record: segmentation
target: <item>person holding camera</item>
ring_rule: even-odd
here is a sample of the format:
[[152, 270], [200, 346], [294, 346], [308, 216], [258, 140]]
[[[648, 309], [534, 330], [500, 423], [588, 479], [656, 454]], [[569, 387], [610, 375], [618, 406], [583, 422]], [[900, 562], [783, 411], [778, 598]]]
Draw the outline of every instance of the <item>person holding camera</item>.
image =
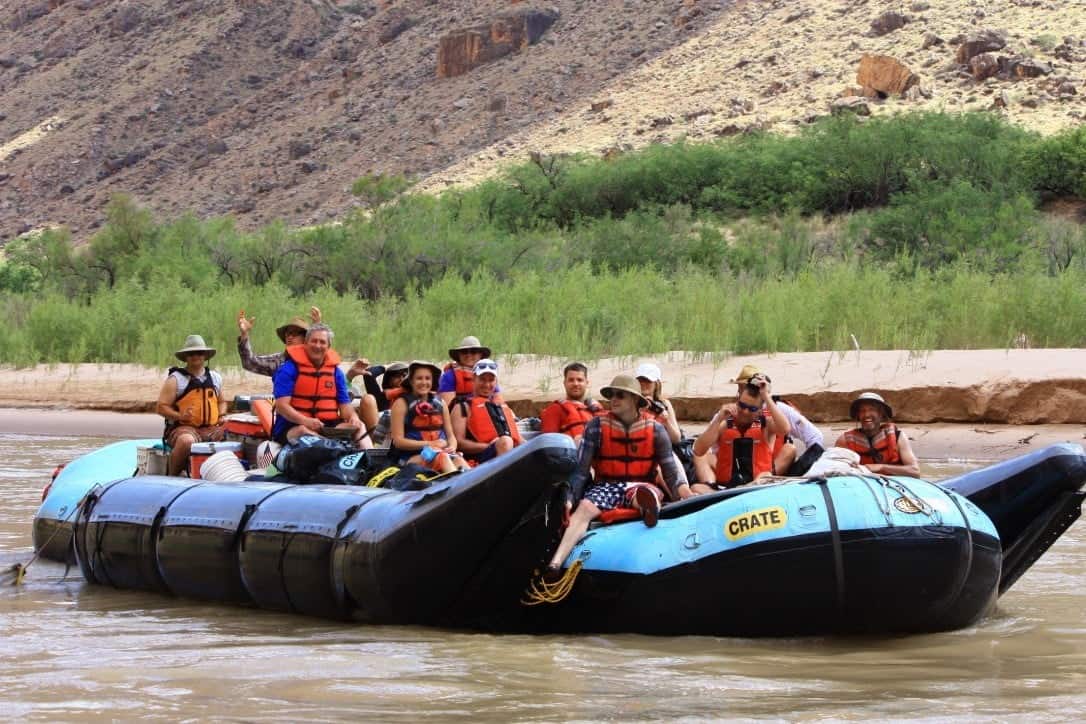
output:
[[401, 466], [408, 464], [423, 465], [436, 472], [447, 473], [467, 467], [464, 461], [456, 452], [457, 445], [447, 408], [434, 391], [434, 385], [441, 373], [440, 369], [432, 363], [416, 360], [407, 365], [407, 374], [402, 383], [403, 394], [394, 400], [390, 409], [391, 459]]
[[694, 493], [705, 493], [747, 484], [762, 476], [774, 474], [773, 451], [777, 435], [787, 435], [791, 426], [772, 396], [770, 382], [764, 374], [756, 374], [747, 382], [735, 403], [725, 403], [714, 416], [709, 426], [694, 442], [695, 456], [704, 456], [716, 446], [716, 464], [713, 470], [713, 481], [703, 480], [692, 486]]
[[660, 369], [657, 365], [650, 363], [643, 363], [636, 368], [635, 376], [640, 386], [642, 395], [648, 400], [648, 406], [644, 412], [663, 426], [673, 446], [682, 440], [682, 433], [672, 403], [662, 394], [662, 374]]

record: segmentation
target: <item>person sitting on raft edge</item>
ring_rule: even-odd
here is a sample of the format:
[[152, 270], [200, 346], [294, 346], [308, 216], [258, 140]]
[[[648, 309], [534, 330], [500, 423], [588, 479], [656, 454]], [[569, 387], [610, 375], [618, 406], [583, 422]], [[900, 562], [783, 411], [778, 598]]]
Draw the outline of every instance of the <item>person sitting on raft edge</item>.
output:
[[456, 453], [457, 442], [447, 408], [433, 390], [434, 381], [440, 374], [440, 369], [434, 364], [416, 359], [407, 365], [407, 373], [401, 384], [403, 391], [392, 403], [390, 410], [391, 459], [401, 467], [407, 464], [423, 465], [436, 472], [449, 473], [468, 467], [462, 457]]
[[[619, 375], [599, 393], [611, 402], [611, 410], [606, 414], [592, 419], [587, 423], [578, 453], [577, 467], [570, 480], [565, 504], [567, 516], [577, 502], [561, 540], [544, 574], [545, 579], [558, 576], [562, 564], [577, 542], [587, 530], [589, 523], [605, 511], [621, 507], [638, 509], [646, 526], [653, 527], [657, 522], [662, 498], [687, 499], [693, 494], [689, 485], [679, 483], [679, 473], [667, 431], [657, 422], [642, 415], [649, 402], [641, 393], [637, 380], [627, 375]], [[669, 490], [663, 491], [655, 484], [658, 467]]]
[[[250, 332], [255, 322], [255, 317], [247, 318], [243, 310], [238, 313], [237, 325], [239, 330], [237, 345], [242, 367], [252, 373], [271, 377], [288, 357], [287, 350], [270, 354], [254, 355], [250, 344]], [[276, 334], [287, 347], [304, 343], [310, 323], [301, 317], [296, 317], [276, 329]], [[320, 323], [322, 318], [320, 309], [314, 306], [308, 311], [313, 324]]]
[[712, 481], [703, 480], [694, 485], [695, 492], [704, 493], [747, 484], [764, 475], [773, 475], [773, 452], [776, 435], [788, 435], [789, 422], [772, 397], [770, 381], [763, 375], [757, 374], [742, 388], [742, 392], [735, 403], [725, 403], [714, 416], [708, 427], [694, 442], [695, 456], [705, 456], [715, 444], [717, 458]]
[[846, 448], [859, 454], [861, 464], [867, 467], [870, 472], [883, 475], [899, 475], [915, 477], [919, 476], [919, 465], [907, 435], [892, 422], [893, 414], [892, 408], [879, 394], [872, 392], [862, 392], [850, 405], [850, 418], [859, 422], [859, 426], [842, 434], [835, 443], [836, 447]]
[[459, 443], [459, 448], [470, 464], [482, 464], [511, 451], [522, 442], [514, 413], [505, 403], [495, 399], [498, 376], [498, 364], [490, 359], [482, 359], [475, 364], [473, 370], [473, 396], [455, 404], [452, 415], [453, 430]]
[[208, 346], [200, 335], [188, 335], [182, 348], [175, 352], [175, 357], [186, 364], [182, 367], [171, 367], [159, 395], [156, 410], [165, 420], [163, 440], [171, 449], [167, 474], [175, 476], [187, 468], [191, 447], [194, 443], [218, 441], [223, 439], [222, 417], [227, 413], [227, 403], [223, 395], [221, 377], [218, 372], [209, 369], [206, 364], [216, 353], [215, 349]]
[[586, 424], [591, 419], [606, 412], [603, 407], [589, 396], [589, 382], [587, 366], [579, 362], [572, 362], [563, 368], [563, 383], [566, 394], [565, 399], [553, 402], [543, 409], [540, 415], [542, 433], [564, 433], [573, 439], [574, 444], [579, 444]]
[[276, 417], [272, 433], [273, 439], [281, 444], [291, 443], [304, 435], [322, 435], [326, 427], [354, 427], [354, 442], [360, 446], [364, 438], [365, 426], [353, 408], [344, 373], [337, 367], [341, 357], [330, 347], [334, 336], [328, 325], [317, 323], [309, 327], [304, 344], [287, 347], [288, 358], [279, 368], [273, 377]]

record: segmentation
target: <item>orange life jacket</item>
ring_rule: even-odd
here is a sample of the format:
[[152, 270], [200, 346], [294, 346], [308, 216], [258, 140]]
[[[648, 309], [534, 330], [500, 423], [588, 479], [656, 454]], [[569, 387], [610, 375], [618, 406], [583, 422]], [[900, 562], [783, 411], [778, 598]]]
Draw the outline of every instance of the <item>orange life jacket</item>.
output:
[[873, 438], [869, 438], [860, 427], [846, 431], [842, 436], [845, 447], [859, 454], [861, 464], [901, 464], [901, 459], [898, 443], [899, 431], [893, 423], [887, 422], [881, 424], [879, 431]]
[[559, 411], [559, 427], [558, 432], [574, 438], [583, 435], [585, 426], [589, 420], [596, 416], [604, 414], [605, 410], [597, 404], [594, 408], [589, 408], [584, 402], [566, 399], [552, 403]]
[[472, 397], [462, 403], [466, 422], [466, 429], [469, 436], [473, 441], [488, 444], [503, 435], [512, 437], [516, 445], [521, 444], [521, 438], [514, 414], [506, 404], [482, 397]]
[[[456, 384], [453, 402], [457, 403], [465, 401], [474, 396], [474, 374], [472, 370], [460, 366], [454, 363], [450, 362], [443, 369], [443, 371], [453, 370]], [[496, 403], [500, 403], [504, 402], [499, 391], [496, 389], [490, 400]]]
[[611, 413], [600, 416], [601, 437], [599, 449], [592, 463], [596, 482], [642, 482], [655, 484], [657, 468], [655, 453], [655, 424], [653, 420], [641, 417], [628, 428]]
[[385, 390], [384, 389], [385, 398], [390, 404], [405, 394], [406, 390], [401, 387], [395, 387]]
[[[168, 375], [176, 372], [180, 373], [187, 381], [186, 388], [175, 398], [175, 404], [183, 416], [187, 411], [192, 413], [192, 421], [184, 424], [196, 427], [213, 426], [219, 422], [219, 392], [215, 387], [210, 370], [205, 370], [204, 380], [200, 381], [191, 375], [185, 368], [170, 368]], [[181, 423], [174, 421], [167, 421], [166, 429], [171, 429]]]
[[474, 376], [473, 371], [450, 362], [444, 368], [445, 371], [452, 370], [454, 374], [456, 384], [454, 402], [460, 402], [473, 396], [474, 392]]
[[440, 399], [431, 392], [426, 399], [421, 399], [411, 395], [402, 395], [408, 407], [404, 423], [404, 436], [412, 440], [429, 441], [443, 440], [445, 436], [444, 427], [444, 406]]
[[[717, 463], [714, 473], [717, 483], [731, 487], [749, 483], [760, 474], [773, 471], [773, 450], [766, 440], [767, 433], [765, 417], [760, 415], [746, 430], [741, 431], [736, 427], [733, 419], [729, 419], [718, 440]], [[744, 455], [737, 460], [736, 451], [737, 446], [735, 440], [751, 439], [749, 459]]]
[[297, 365], [298, 375], [289, 405], [302, 414], [319, 419], [326, 424], [336, 424], [340, 419], [335, 378], [335, 373], [341, 357], [333, 350], [328, 348], [321, 368], [315, 368], [310, 361], [303, 345], [287, 346], [287, 354]]

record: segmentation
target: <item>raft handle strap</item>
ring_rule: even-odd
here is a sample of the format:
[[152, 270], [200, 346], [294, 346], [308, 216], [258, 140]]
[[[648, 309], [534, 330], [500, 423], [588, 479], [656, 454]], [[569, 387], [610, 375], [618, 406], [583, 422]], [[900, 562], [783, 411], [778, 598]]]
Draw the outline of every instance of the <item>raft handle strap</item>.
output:
[[819, 486], [826, 504], [831, 532], [833, 550], [836, 587], [838, 609], [840, 613], [844, 613], [846, 599], [842, 545], [841, 536], [834, 503], [826, 480], [821, 480]]

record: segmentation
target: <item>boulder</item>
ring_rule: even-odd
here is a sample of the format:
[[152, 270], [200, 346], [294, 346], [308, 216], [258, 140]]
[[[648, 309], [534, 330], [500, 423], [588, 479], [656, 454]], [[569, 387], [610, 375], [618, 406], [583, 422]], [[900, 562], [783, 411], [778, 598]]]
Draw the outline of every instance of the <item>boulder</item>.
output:
[[871, 23], [871, 33], [875, 36], [882, 36], [894, 31], [904, 26], [908, 22], [908, 18], [904, 15], [893, 11], [887, 11], [875, 18]]
[[943, 38], [932, 32], [926, 32], [922, 42], [922, 49], [927, 49], [931, 47], [943, 45], [945, 42]]
[[966, 36], [959, 46], [956, 55], [956, 61], [960, 64], [965, 65], [974, 57], [982, 53], [997, 51], [1006, 46], [1006, 38], [1000, 33], [993, 30], [986, 30]]
[[456, 31], [440, 38], [437, 65], [437, 77], [444, 78], [462, 75], [483, 64], [521, 50], [529, 45], [535, 44], [557, 19], [559, 15], [554, 11], [525, 10], [498, 17], [490, 23]]
[[857, 81], [864, 89], [866, 95], [871, 95], [867, 89], [875, 91], [879, 97], [885, 97], [891, 95], [900, 95], [919, 82], [919, 77], [906, 66], [894, 58], [889, 56], [864, 54], [861, 59], [857, 75]]
[[1000, 64], [996, 57], [993, 53], [982, 53], [972, 57], [969, 61], [970, 72], [974, 80], [979, 82], [997, 75], [1000, 69]]
[[854, 97], [835, 98], [830, 104], [830, 110], [832, 114], [837, 115], [848, 113], [852, 113], [861, 116], [871, 116], [871, 111], [867, 102], [864, 98]]
[[1001, 58], [999, 60], [1002, 71], [1011, 79], [1016, 79], [1035, 78], [1052, 73], [1052, 68], [1046, 63], [1029, 58], [1018, 57], [1010, 58]]

